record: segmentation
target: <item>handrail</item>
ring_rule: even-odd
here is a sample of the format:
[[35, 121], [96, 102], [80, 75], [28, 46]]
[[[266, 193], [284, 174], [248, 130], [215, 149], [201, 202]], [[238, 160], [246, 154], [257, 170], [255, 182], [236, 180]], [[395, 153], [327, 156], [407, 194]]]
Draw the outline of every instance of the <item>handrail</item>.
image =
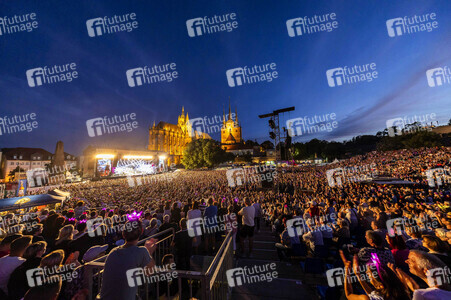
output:
[[222, 255], [222, 253], [226, 247], [228, 243], [228, 239], [229, 241], [232, 237], [232, 236], [231, 232], [229, 232], [226, 237], [217, 253], [212, 262], [207, 270], [208, 271], [204, 274], [208, 275], [206, 276], [210, 275], [212, 269], [215, 263], [219, 260]]
[[[172, 233], [172, 239], [174, 239], [175, 232], [174, 228], [169, 228], [161, 232], [159, 232], [155, 234], [145, 238], [139, 241], [137, 245], [139, 245], [152, 238], [155, 238], [169, 232], [173, 232]], [[99, 263], [99, 261], [103, 259], [109, 255], [110, 254], [105, 254], [105, 255], [98, 258], [96, 258], [96, 259], [84, 264], [86, 267], [86, 265], [90, 265], [93, 263]], [[157, 244], [171, 237], [171, 236], [169, 236], [161, 240], [157, 241]], [[103, 262], [102, 262], [103, 264], [105, 263]]]

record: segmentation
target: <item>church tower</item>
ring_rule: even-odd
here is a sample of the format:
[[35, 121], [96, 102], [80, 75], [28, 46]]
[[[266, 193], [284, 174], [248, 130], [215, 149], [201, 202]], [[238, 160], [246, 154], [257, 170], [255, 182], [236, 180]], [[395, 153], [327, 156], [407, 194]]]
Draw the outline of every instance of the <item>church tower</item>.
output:
[[223, 116], [223, 122], [221, 130], [221, 145], [223, 149], [227, 150], [232, 149], [239, 145], [243, 144], [242, 135], [242, 130], [238, 120], [237, 110], [235, 108], [235, 121], [232, 117], [230, 99], [229, 100], [229, 112], [226, 120], [225, 110]]

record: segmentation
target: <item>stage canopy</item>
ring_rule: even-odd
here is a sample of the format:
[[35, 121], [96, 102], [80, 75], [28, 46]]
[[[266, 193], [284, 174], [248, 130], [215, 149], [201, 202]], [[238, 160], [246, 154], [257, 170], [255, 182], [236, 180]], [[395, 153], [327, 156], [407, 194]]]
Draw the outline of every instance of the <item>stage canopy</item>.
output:
[[65, 200], [69, 198], [70, 194], [71, 193], [65, 192], [56, 189], [51, 191], [47, 194], [35, 195], [2, 199], [0, 201], [0, 212], [4, 211], [27, 208], [44, 205], [47, 205], [56, 203], [60, 203], [62, 204]]

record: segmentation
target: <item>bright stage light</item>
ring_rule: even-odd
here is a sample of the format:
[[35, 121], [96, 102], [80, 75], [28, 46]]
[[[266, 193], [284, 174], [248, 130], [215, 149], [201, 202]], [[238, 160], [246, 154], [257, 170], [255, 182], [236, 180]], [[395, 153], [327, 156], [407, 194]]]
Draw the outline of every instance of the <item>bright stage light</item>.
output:
[[114, 158], [115, 155], [111, 154], [98, 154], [97, 153], [96, 158], [107, 159]]
[[126, 159], [151, 159], [154, 157], [152, 156], [147, 156], [143, 155], [145, 156], [133, 155], [124, 155], [123, 158]]
[[159, 159], [162, 160], [166, 159], [166, 156], [165, 155], [161, 155], [160, 154]]

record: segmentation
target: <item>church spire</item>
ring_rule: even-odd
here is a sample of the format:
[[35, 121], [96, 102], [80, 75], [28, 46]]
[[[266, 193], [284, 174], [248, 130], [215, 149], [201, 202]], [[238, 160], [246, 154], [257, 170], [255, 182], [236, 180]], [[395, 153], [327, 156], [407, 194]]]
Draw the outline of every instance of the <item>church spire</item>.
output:
[[238, 127], [239, 125], [238, 120], [237, 107], [235, 107], [235, 122]]
[[182, 106], [182, 116], [184, 116], [184, 106]]
[[225, 116], [225, 108], [223, 104], [223, 125], [225, 126], [226, 121]]

